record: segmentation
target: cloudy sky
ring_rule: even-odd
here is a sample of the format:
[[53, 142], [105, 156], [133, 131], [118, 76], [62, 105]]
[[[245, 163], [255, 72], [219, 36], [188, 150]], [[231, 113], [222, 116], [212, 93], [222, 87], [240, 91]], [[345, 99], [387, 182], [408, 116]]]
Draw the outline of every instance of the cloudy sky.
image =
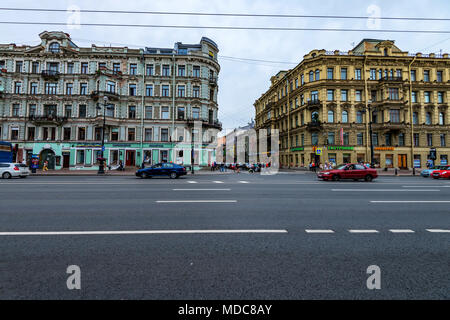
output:
[[[394, 40], [400, 49], [412, 52], [450, 52], [450, 34], [430, 34], [363, 32], [283, 31], [193, 29], [102, 27], [82, 26], [78, 29], [71, 29], [67, 26], [23, 25], [1, 24], [0, 43], [11, 43], [37, 45], [40, 41], [38, 35], [42, 30], [61, 30], [69, 33], [77, 46], [104, 45], [126, 45], [130, 47], [173, 47], [174, 42], [198, 43], [202, 36], [206, 36], [218, 43], [221, 68], [219, 84], [219, 117], [226, 129], [246, 124], [254, 115], [253, 102], [269, 87], [270, 77], [279, 71], [294, 67], [311, 49], [349, 50], [363, 38], [373, 38]], [[129, 0], [125, 1], [119, 0], [58, 0], [1, 0], [0, 8], [40, 8], [65, 9], [76, 6], [82, 9], [109, 10], [181, 12], [275, 14], [363, 16], [400, 17], [416, 17], [449, 18], [450, 4], [449, 0], [376, 0], [372, 1], [354, 0], [330, 0], [314, 1], [292, 0], [275, 1], [267, 0]], [[119, 23], [167, 25], [273, 27], [370, 29], [435, 30], [450, 31], [450, 21], [414, 21], [382, 20], [377, 23], [372, 20], [360, 19], [277, 18], [157, 15], [82, 13], [80, 18], [82, 23]], [[66, 22], [70, 14], [63, 12], [52, 13], [18, 12], [0, 10], [0, 22], [13, 21]], [[264, 62], [243, 59], [265, 60]]]

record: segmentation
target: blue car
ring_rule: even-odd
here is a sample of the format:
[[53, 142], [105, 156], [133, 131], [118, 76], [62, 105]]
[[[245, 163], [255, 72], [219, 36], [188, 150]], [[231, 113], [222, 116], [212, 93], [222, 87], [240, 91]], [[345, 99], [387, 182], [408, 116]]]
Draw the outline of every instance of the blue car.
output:
[[168, 176], [173, 179], [174, 179], [187, 174], [185, 167], [176, 164], [170, 163], [159, 163], [143, 169], [136, 170], [136, 176], [142, 178], [150, 178], [154, 176]]
[[431, 167], [428, 169], [426, 169], [421, 172], [421, 176], [426, 177], [424, 178], [430, 177], [433, 173], [434, 171], [438, 170], [442, 170], [449, 169], [450, 166], [448, 165], [438, 165]]

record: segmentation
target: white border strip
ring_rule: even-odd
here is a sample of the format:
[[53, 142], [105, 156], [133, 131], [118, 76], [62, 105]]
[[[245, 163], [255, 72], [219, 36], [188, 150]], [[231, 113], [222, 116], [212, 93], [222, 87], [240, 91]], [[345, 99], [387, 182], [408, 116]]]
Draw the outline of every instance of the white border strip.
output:
[[60, 231], [38, 232], [0, 232], [0, 236], [41, 236], [64, 235], [125, 235], [160, 234], [203, 234], [236, 233], [247, 233], [251, 234], [256, 233], [288, 233], [287, 229], [256, 229], [252, 230], [250, 229], [246, 230], [244, 229], [240, 230], [239, 229], [235, 230], [151, 230], [107, 231]]

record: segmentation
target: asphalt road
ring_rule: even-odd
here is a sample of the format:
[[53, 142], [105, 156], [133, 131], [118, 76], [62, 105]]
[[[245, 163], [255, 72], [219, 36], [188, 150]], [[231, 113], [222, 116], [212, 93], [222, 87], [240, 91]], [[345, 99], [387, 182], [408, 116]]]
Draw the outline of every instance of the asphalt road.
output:
[[[450, 182], [419, 177], [382, 177], [371, 183], [350, 181], [330, 182], [317, 181], [312, 174], [281, 174], [270, 176], [243, 173], [226, 175], [197, 175], [173, 180], [162, 178], [143, 180], [129, 176], [105, 177], [33, 177], [17, 180], [0, 180], [0, 299], [450, 299]], [[367, 268], [372, 265], [380, 266], [381, 274], [381, 289], [369, 290], [366, 285]], [[81, 270], [81, 290], [67, 290], [68, 265], [78, 265]]]

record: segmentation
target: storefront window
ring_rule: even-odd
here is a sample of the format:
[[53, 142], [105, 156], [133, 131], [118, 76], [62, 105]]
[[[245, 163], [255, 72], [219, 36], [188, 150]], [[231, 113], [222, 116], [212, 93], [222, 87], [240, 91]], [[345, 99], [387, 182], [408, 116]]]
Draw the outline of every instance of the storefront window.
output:
[[343, 156], [343, 163], [351, 163], [351, 154], [347, 153], [344, 153]]
[[111, 150], [110, 153], [110, 165], [118, 165], [119, 161], [119, 151], [117, 150]]
[[392, 168], [393, 166], [393, 155], [391, 154], [386, 154], [385, 159], [385, 166], [389, 168]]
[[77, 150], [76, 157], [76, 163], [79, 164], [84, 164], [85, 160], [85, 151], [83, 150]]

